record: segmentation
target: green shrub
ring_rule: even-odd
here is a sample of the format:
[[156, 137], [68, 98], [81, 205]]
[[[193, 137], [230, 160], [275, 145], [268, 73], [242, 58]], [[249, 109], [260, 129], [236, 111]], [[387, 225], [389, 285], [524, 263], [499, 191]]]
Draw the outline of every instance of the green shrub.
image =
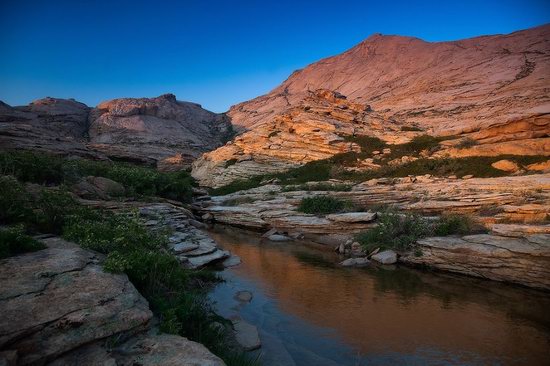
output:
[[62, 167], [63, 159], [58, 156], [42, 153], [37, 153], [26, 151], [18, 152], [0, 152], [0, 174], [5, 175], [13, 175], [18, 179], [25, 182], [32, 182], [40, 184], [60, 184], [63, 180], [63, 171]]
[[28, 221], [32, 221], [33, 214], [30, 197], [25, 190], [24, 186], [20, 183], [12, 176], [0, 176], [0, 223], [15, 223]]
[[119, 162], [95, 161], [83, 159], [65, 159], [61, 157], [47, 154], [41, 154], [30, 152], [1, 152], [0, 157], [0, 173], [13, 175], [21, 181], [42, 184], [65, 184], [70, 185], [76, 183], [84, 176], [99, 176], [111, 179], [124, 185], [128, 196], [140, 195], [151, 196], [158, 196], [181, 201], [190, 201], [194, 182], [189, 173], [184, 171], [174, 172], [160, 172], [152, 168]]
[[416, 126], [403, 126], [399, 129], [402, 131], [411, 131], [415, 132], [418, 131], [422, 131], [424, 130]]
[[301, 191], [350, 191], [353, 185], [345, 184], [333, 184], [325, 182], [320, 182], [312, 184], [290, 185], [283, 187], [282, 192]]
[[381, 150], [387, 147], [387, 144], [382, 140], [376, 137], [363, 135], [349, 136], [344, 136], [344, 138], [347, 141], [355, 143], [361, 147], [361, 151], [367, 155], [371, 155], [373, 151], [377, 150]]
[[469, 217], [462, 215], [454, 214], [442, 216], [435, 224], [433, 229], [433, 233], [438, 236], [444, 236], [456, 234], [466, 235], [472, 231], [473, 225], [472, 221]]
[[7, 228], [0, 229], [0, 259], [24, 253], [40, 250], [46, 247], [44, 244], [25, 234], [24, 230], [22, 226], [18, 226], [5, 229]]
[[65, 189], [61, 188], [62, 189], [43, 189], [36, 200], [33, 204], [35, 214], [34, 223], [39, 231], [49, 233], [60, 234], [68, 216], [74, 213], [76, 209], [80, 206]]
[[478, 141], [468, 137], [464, 138], [455, 146], [459, 149], [463, 149], [470, 148], [477, 145], [478, 143]]
[[210, 194], [214, 196], [225, 195], [236, 192], [253, 188], [259, 187], [261, 182], [264, 178], [264, 176], [256, 176], [250, 178], [247, 180], [236, 180], [229, 184], [221, 187], [210, 190]]
[[306, 197], [302, 199], [298, 207], [298, 211], [303, 212], [309, 214], [328, 214], [343, 211], [347, 207], [349, 207], [349, 203], [343, 200], [329, 196], [316, 196], [312, 197]]
[[424, 220], [421, 216], [414, 214], [400, 214], [393, 210], [389, 210], [378, 214], [378, 225], [356, 236], [356, 240], [362, 245], [365, 250], [371, 251], [377, 248], [386, 249], [406, 250], [411, 248], [417, 240], [429, 234], [431, 230], [429, 223]]
[[137, 212], [133, 212], [128, 214], [115, 214], [108, 212], [101, 212], [88, 215], [75, 214], [69, 217], [63, 231], [63, 235], [66, 239], [77, 242], [84, 247], [90, 249], [106, 254], [116, 251], [120, 253], [129, 253], [138, 250], [146, 250], [157, 251], [166, 247], [168, 238], [164, 235], [152, 232], [145, 227], [139, 220], [139, 216]]
[[[444, 236], [456, 234], [465, 235], [471, 233], [473, 229], [473, 224], [470, 218], [466, 216], [455, 214], [442, 216], [436, 221], [429, 221], [417, 214], [400, 214], [395, 210], [390, 208], [382, 212], [378, 216], [378, 225], [356, 236], [356, 240], [361, 244], [365, 250], [371, 251], [377, 248], [385, 249], [408, 250], [413, 248], [417, 240], [427, 236]], [[417, 255], [418, 251], [414, 253]]]

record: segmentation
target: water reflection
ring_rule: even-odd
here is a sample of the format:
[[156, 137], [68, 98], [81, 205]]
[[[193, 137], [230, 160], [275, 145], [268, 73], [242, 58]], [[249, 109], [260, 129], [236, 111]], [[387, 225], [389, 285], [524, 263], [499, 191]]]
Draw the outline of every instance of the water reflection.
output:
[[[338, 258], [333, 252], [293, 243], [273, 243], [262, 239], [257, 235], [234, 229], [218, 228], [211, 234], [217, 242], [242, 258], [244, 264], [223, 273], [228, 282], [216, 288], [212, 295], [223, 315], [229, 316], [237, 313], [260, 328], [265, 364], [298, 365], [475, 364], [546, 364], [550, 346], [550, 296], [544, 293], [486, 281], [402, 268], [343, 269], [336, 266]], [[253, 302], [241, 308], [232, 298], [233, 293], [243, 289], [252, 290], [254, 297]]]

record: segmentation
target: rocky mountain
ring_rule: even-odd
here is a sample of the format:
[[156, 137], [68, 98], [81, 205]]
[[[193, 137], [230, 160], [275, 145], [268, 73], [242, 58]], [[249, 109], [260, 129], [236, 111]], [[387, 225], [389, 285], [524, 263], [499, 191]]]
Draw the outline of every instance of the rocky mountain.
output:
[[[300, 165], [310, 160], [321, 159], [332, 152], [355, 148], [351, 145], [344, 149], [336, 134], [366, 134], [380, 137], [390, 143], [402, 142], [422, 134], [438, 136], [455, 135], [461, 138], [444, 142], [445, 154], [457, 156], [515, 154], [522, 155], [550, 155], [550, 81], [550, 24], [505, 35], [485, 36], [450, 42], [428, 42], [412, 37], [374, 35], [342, 54], [324, 59], [295, 72], [284, 82], [270, 93], [232, 107], [227, 114], [239, 129], [245, 132], [232, 143], [205, 155], [194, 164], [194, 176], [204, 184], [218, 186], [239, 178]], [[466, 149], [452, 148], [465, 139], [474, 140], [475, 144]], [[272, 135], [285, 120], [285, 132]], [[327, 91], [338, 98], [325, 98]], [[254, 147], [242, 148], [253, 140]], [[361, 116], [349, 112], [356, 110], [361, 111]], [[309, 105], [324, 105], [320, 110]], [[317, 129], [308, 125], [324, 125]], [[324, 150], [326, 154], [318, 154], [316, 150]], [[312, 103], [311, 97], [320, 99]], [[359, 106], [350, 108], [347, 103]]]
[[153, 164], [164, 170], [185, 168], [201, 154], [222, 145], [231, 133], [231, 125], [225, 116], [207, 111], [197, 104], [179, 101], [171, 93], [154, 98], [125, 98], [104, 102], [92, 109], [84, 104], [71, 99], [67, 100], [52, 98], [39, 99], [24, 107], [12, 107], [4, 103], [0, 103], [0, 143], [4, 149], [29, 149], [68, 155], [78, 155], [101, 159], [111, 158]]

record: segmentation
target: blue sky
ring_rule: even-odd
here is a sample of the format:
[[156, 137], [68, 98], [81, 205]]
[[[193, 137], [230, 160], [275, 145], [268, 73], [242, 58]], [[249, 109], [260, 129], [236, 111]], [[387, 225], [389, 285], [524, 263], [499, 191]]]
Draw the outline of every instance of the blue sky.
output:
[[550, 22], [550, 1], [509, 0], [463, 1], [284, 1], [157, 1], [0, 0], [0, 100], [12, 105], [20, 105], [45, 96], [67, 98], [72, 97], [91, 106], [101, 101], [118, 97], [150, 97], [169, 92], [176, 94], [178, 99], [198, 102], [208, 109], [219, 112], [227, 110], [230, 105], [264, 94], [280, 83], [294, 70], [325, 57], [337, 54], [350, 48], [373, 33], [394, 34], [414, 36], [430, 41], [452, 40], [487, 34], [506, 33]]

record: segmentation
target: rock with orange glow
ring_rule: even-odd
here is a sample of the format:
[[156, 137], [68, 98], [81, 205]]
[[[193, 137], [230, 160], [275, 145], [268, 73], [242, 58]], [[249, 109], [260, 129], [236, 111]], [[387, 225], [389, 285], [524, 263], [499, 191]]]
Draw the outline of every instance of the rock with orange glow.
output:
[[[450, 42], [428, 42], [411, 37], [374, 35], [342, 54], [324, 59], [295, 72], [284, 82], [268, 94], [233, 106], [227, 114], [242, 133], [234, 142], [204, 156], [194, 164], [193, 173], [202, 184], [216, 187], [240, 178], [280, 171], [337, 153], [352, 150], [351, 146], [342, 146], [333, 136], [363, 133], [380, 137], [389, 143], [404, 142], [416, 135], [456, 135], [473, 141], [472, 146], [459, 146], [461, 138], [446, 142], [438, 156], [493, 156], [506, 154], [525, 155], [550, 155], [550, 96], [548, 89], [550, 78], [550, 24], [505, 35], [485, 36]], [[304, 101], [319, 88], [336, 96], [325, 100], [330, 104], [323, 112], [330, 115], [319, 116], [299, 108], [309, 106]], [[347, 95], [346, 104], [362, 105], [361, 114], [352, 117], [337, 96]], [[289, 134], [289, 129], [300, 131], [299, 125], [311, 130]]]

